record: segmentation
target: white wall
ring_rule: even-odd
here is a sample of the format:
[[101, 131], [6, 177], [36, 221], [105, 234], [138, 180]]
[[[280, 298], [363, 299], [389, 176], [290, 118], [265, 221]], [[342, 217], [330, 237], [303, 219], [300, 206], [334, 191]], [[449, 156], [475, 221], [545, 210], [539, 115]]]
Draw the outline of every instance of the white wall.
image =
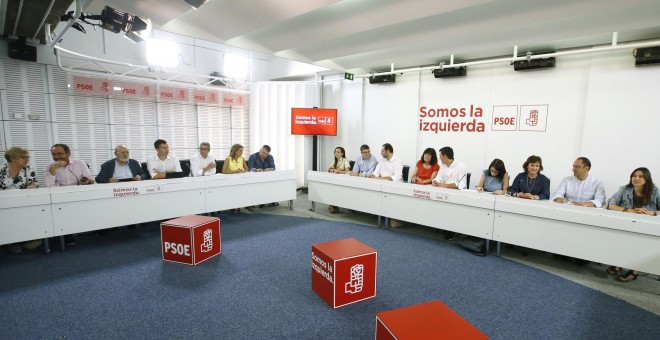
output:
[[[573, 160], [581, 155], [590, 158], [593, 164], [593, 175], [605, 181], [608, 197], [620, 186], [627, 183], [632, 170], [639, 166], [647, 166], [660, 179], [660, 159], [654, 155], [654, 143], [660, 121], [660, 98], [657, 94], [657, 81], [660, 77], [660, 66], [636, 68], [630, 50], [612, 53], [558, 57], [554, 69], [520, 72], [514, 71], [512, 66], [505, 64], [494, 64], [468, 68], [467, 78], [435, 79], [429, 71], [398, 75], [395, 84], [373, 85], [365, 80], [361, 87], [348, 81], [324, 84], [324, 107], [339, 107], [339, 123], [347, 120], [355, 124], [355, 128], [347, 129], [341, 126], [337, 137], [332, 138], [332, 146], [323, 148], [322, 157], [326, 168], [332, 159], [333, 146], [345, 146], [350, 159], [357, 158], [359, 144], [366, 143], [379, 152], [381, 143], [390, 142], [405, 164], [413, 165], [426, 147], [440, 148], [449, 145], [455, 150], [455, 159], [463, 161], [474, 175], [470, 186], [476, 185], [482, 172], [494, 157], [502, 159], [512, 177], [522, 171], [522, 165], [528, 156], [534, 154], [542, 157], [545, 175], [551, 178], [551, 191], [554, 192], [562, 178], [572, 174], [571, 169]], [[545, 131], [494, 131], [492, 125], [494, 106], [513, 105], [517, 110], [526, 105], [543, 105], [547, 107], [547, 123]], [[427, 122], [466, 122], [475, 120], [484, 124], [485, 132], [436, 132], [420, 131], [420, 110], [423, 106], [427, 108], [463, 109], [478, 108], [483, 109], [483, 117], [423, 118]], [[355, 122], [357, 107], [363, 109], [361, 119]]]

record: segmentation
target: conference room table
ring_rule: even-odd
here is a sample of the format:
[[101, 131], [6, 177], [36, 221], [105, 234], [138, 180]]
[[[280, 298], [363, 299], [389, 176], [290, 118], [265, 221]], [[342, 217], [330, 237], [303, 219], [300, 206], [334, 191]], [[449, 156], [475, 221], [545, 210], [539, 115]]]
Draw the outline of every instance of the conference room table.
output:
[[3, 222], [0, 228], [0, 244], [5, 244], [84, 232], [161, 220], [193, 214], [201, 214], [274, 202], [289, 201], [289, 208], [293, 209], [293, 201], [296, 195], [296, 173], [292, 170], [267, 172], [252, 172], [237, 174], [157, 180], [44, 188], [25, 190], [6, 190], [0, 192], [0, 218]]
[[307, 174], [309, 199], [314, 207], [316, 203], [328, 204], [431, 227], [496, 241], [498, 245], [502, 242], [582, 259], [629, 268], [660, 275], [660, 217], [625, 213], [603, 209], [581, 207], [549, 201], [536, 201], [467, 190], [457, 190], [320, 172], [311, 171]]

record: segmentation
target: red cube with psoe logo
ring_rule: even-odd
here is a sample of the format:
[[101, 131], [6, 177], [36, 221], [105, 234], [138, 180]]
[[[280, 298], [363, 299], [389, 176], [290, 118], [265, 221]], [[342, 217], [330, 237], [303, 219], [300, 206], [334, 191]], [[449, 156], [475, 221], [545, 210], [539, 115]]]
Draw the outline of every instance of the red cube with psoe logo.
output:
[[221, 253], [220, 219], [219, 218], [194, 215], [190, 215], [167, 221], [161, 222], [161, 237], [163, 260], [173, 262], [195, 265]]
[[435, 300], [428, 302], [388, 311], [382, 312], [376, 314], [376, 332], [375, 336], [376, 340], [413, 339], [488, 339], [488, 337], [439, 300]]
[[340, 307], [374, 297], [376, 292], [377, 251], [353, 238], [339, 240], [316, 244], [312, 245], [312, 289], [329, 305], [333, 308]]

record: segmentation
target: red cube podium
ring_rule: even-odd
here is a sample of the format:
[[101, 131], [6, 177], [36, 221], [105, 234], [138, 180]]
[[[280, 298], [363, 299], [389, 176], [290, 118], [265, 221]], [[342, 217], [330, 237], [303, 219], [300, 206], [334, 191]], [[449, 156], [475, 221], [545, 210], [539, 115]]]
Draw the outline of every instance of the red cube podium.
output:
[[376, 293], [376, 283], [377, 251], [370, 247], [352, 238], [339, 240], [316, 244], [312, 245], [312, 288], [332, 309], [374, 297]]
[[194, 215], [190, 215], [167, 221], [161, 222], [161, 239], [163, 260], [166, 261], [195, 265], [221, 253], [220, 221], [219, 218]]
[[488, 337], [444, 304], [438, 300], [388, 311], [382, 312], [376, 314], [376, 333], [375, 337], [377, 340], [396, 339], [488, 339]]

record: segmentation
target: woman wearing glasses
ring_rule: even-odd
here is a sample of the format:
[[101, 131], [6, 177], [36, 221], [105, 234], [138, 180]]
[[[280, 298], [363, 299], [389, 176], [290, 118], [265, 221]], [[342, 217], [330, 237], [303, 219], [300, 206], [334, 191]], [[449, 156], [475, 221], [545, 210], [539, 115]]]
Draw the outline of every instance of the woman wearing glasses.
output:
[[[29, 162], [30, 158], [28, 150], [20, 147], [11, 147], [5, 152], [4, 156], [7, 161], [7, 163], [0, 166], [0, 190], [17, 189], [31, 189], [38, 188], [39, 185], [37, 180], [35, 171], [29, 166]], [[10, 244], [9, 248], [12, 253], [17, 254], [21, 252], [23, 248], [28, 249], [35, 249], [42, 244], [42, 240], [34, 240], [19, 244]]]
[[477, 191], [482, 192], [491, 192], [496, 195], [501, 195], [507, 192], [509, 184], [509, 176], [507, 172], [503, 161], [499, 159], [494, 159], [490, 164], [488, 169], [484, 170], [479, 183], [476, 188]]
[[7, 161], [7, 163], [0, 166], [0, 187], [2, 190], [13, 189], [31, 189], [39, 187], [35, 172], [29, 165], [30, 158], [28, 150], [20, 147], [11, 147], [5, 152], [4, 156]]

